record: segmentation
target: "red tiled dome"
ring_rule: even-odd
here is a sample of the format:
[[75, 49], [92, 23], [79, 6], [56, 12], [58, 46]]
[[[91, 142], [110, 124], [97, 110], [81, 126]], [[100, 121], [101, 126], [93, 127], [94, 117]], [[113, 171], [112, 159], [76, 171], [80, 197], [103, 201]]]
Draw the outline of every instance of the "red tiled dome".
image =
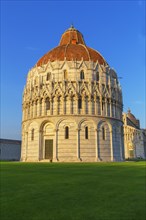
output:
[[37, 66], [41, 66], [48, 63], [48, 61], [52, 61], [51, 62], [58, 60], [59, 61], [64, 61], [65, 59], [69, 61], [76, 60], [80, 61], [81, 60], [88, 61], [90, 60], [94, 62], [98, 61], [100, 65], [101, 64], [105, 66], [106, 62], [102, 56], [101, 57], [100, 53], [91, 48], [87, 47], [84, 41], [84, 39], [81, 33], [73, 27], [72, 27], [65, 31], [61, 38], [59, 46], [53, 49], [47, 53], [37, 62]]

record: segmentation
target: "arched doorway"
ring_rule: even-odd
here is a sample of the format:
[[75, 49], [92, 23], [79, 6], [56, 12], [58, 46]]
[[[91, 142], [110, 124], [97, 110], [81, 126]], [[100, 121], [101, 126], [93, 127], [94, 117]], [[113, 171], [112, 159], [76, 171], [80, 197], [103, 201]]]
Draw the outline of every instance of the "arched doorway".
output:
[[55, 128], [53, 123], [49, 122], [48, 122], [44, 124], [42, 128], [41, 147], [41, 159], [44, 160], [48, 160], [52, 161], [55, 156], [56, 152], [55, 139]]

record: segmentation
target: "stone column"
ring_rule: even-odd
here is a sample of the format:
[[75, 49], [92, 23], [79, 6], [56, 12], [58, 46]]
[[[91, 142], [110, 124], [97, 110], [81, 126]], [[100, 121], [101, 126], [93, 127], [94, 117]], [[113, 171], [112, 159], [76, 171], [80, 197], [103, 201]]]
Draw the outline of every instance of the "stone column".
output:
[[100, 115], [100, 101], [98, 97], [97, 100], [97, 115]]
[[32, 111], [31, 104], [30, 102], [29, 107], [29, 120], [31, 117]]
[[110, 98], [110, 117], [113, 117], [112, 110], [112, 102]]
[[69, 96], [69, 114], [72, 114], [72, 98], [73, 97]]
[[95, 110], [94, 111], [95, 115], [97, 115], [97, 99], [95, 95], [94, 97], [94, 106]]
[[65, 97], [63, 95], [62, 100], [62, 104], [63, 110], [63, 114], [65, 114]]
[[92, 99], [90, 95], [89, 100], [89, 108], [88, 108], [90, 116], [92, 113], [92, 103], [91, 105]]
[[31, 102], [29, 105], [29, 120], [31, 117], [32, 113]]
[[42, 116], [43, 106], [43, 99], [41, 99], [40, 102], [40, 106], [39, 115]]
[[32, 116], [34, 119], [35, 115], [35, 100], [32, 105]]
[[54, 106], [53, 100], [55, 103], [55, 101], [52, 96], [50, 99], [50, 115], [54, 115], [54, 111], [53, 104]]
[[37, 103], [37, 116], [40, 116], [40, 100], [38, 100]]
[[39, 161], [43, 159], [42, 152], [42, 146], [43, 148], [42, 143], [42, 133], [43, 133], [41, 129], [39, 132], [39, 152], [38, 159]]
[[117, 118], [117, 111], [116, 100], [115, 102], [115, 109], [114, 107], [115, 111], [115, 118]]
[[119, 120], [119, 105], [116, 101], [116, 107], [117, 117]]
[[77, 95], [75, 99], [76, 101], [76, 112], [74, 113], [78, 114], [79, 113], [78, 108], [78, 98]]
[[[121, 138], [122, 136], [121, 131], [118, 132], [119, 137], [119, 141], [120, 155], [122, 161], [123, 159], [122, 146], [122, 142]], [[120, 130], [119, 127], [118, 129]]]
[[26, 104], [25, 109], [25, 116], [24, 120], [27, 120], [28, 114], [28, 109]]
[[114, 113], [113, 117], [115, 117], [115, 100], [113, 103], [113, 113]]
[[100, 115], [102, 116], [103, 115], [102, 106], [102, 97], [100, 97]]
[[27, 108], [27, 119], [29, 119], [30, 115], [30, 105], [28, 103]]
[[99, 161], [99, 151], [98, 146], [99, 148], [98, 143], [97, 135], [99, 134], [97, 134], [98, 130], [96, 129], [95, 129], [95, 147], [96, 157], [96, 161]]
[[32, 110], [33, 108], [33, 119], [35, 116], [35, 102], [34, 100], [32, 108], [33, 106]]
[[107, 105], [107, 99], [105, 99], [105, 115], [107, 116], [108, 115], [107, 112], [108, 112]]
[[25, 132], [25, 159], [23, 160], [27, 161], [28, 147], [28, 132]]
[[46, 108], [45, 97], [42, 101], [42, 116], [46, 115]]
[[56, 162], [58, 161], [58, 129], [53, 130], [55, 131], [55, 134], [53, 148], [53, 161]]
[[37, 101], [34, 101], [34, 117], [38, 116], [37, 115]]
[[63, 114], [63, 105], [64, 101], [63, 103], [63, 97], [61, 95], [60, 102], [60, 109], [59, 107], [60, 114]]
[[84, 95], [82, 98], [82, 114], [86, 114], [85, 108], [86, 108], [85, 104], [86, 106], [85, 97]]
[[111, 149], [111, 161], [113, 161], [113, 137], [112, 133], [113, 133], [111, 129], [110, 134], [110, 143], [111, 147], [110, 145]]
[[56, 107], [56, 114], [59, 115], [59, 111], [60, 107], [59, 104], [60, 106], [60, 97], [57, 97], [57, 98], [56, 102], [57, 100]]
[[31, 118], [35, 117], [34, 116], [34, 103], [31, 103]]
[[54, 106], [53, 110], [54, 112], [53, 113], [54, 115], [58, 115], [58, 97], [55, 96], [54, 99], [54, 104], [53, 102]]
[[76, 129], [77, 131], [77, 160], [80, 160], [80, 129]]

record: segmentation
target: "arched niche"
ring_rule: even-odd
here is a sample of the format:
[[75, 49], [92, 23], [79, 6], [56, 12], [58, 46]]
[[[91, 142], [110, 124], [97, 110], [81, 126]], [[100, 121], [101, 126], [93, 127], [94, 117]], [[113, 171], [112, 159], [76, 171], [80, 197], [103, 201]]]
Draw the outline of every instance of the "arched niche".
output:
[[111, 161], [111, 150], [112, 152], [111, 145], [112, 147], [111, 142], [112, 141], [111, 138], [110, 132], [111, 130], [111, 126], [105, 121], [100, 121], [97, 126], [98, 130], [98, 139], [97, 137], [98, 143], [99, 157], [101, 161]]

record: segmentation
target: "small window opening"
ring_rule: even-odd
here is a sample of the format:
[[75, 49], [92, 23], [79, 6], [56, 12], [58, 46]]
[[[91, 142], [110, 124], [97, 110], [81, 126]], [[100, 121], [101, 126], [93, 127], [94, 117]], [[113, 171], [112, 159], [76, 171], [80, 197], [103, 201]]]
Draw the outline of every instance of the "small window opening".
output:
[[69, 139], [69, 127], [67, 127], [69, 126], [65, 127], [65, 139]]
[[82, 99], [80, 97], [78, 100], [78, 108], [81, 109], [82, 107]]
[[88, 127], [85, 127], [85, 139], [88, 139]]
[[80, 73], [80, 79], [83, 80], [84, 78], [84, 73], [83, 69]]
[[34, 129], [32, 129], [31, 132], [31, 139], [33, 142], [34, 138]]
[[105, 128], [103, 126], [102, 131], [102, 139], [105, 140]]

